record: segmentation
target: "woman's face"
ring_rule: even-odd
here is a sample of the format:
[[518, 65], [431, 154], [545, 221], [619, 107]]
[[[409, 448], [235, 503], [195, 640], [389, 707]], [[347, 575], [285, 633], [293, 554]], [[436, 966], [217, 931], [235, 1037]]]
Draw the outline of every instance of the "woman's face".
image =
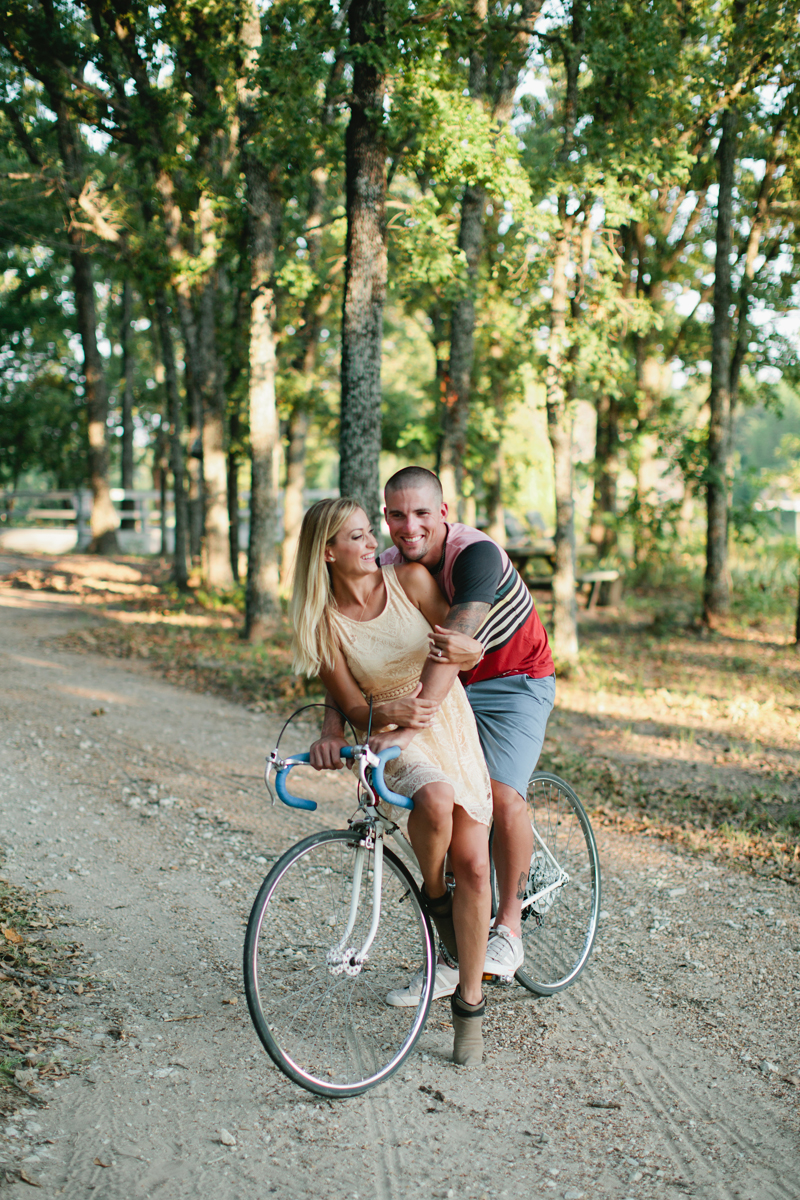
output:
[[326, 547], [325, 560], [336, 571], [345, 575], [360, 575], [372, 573], [378, 569], [375, 559], [377, 540], [374, 536], [366, 513], [358, 508], [345, 522], [333, 541]]

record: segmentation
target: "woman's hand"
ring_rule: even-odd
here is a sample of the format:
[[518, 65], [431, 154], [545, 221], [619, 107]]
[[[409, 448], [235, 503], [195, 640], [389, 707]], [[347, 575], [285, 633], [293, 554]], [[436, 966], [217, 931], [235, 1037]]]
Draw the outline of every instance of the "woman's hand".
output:
[[341, 757], [341, 749], [351, 744], [345, 738], [336, 736], [328, 737], [322, 736], [310, 746], [310, 764], [316, 770], [337, 770], [343, 768], [344, 762]]
[[413, 739], [416, 730], [408, 728], [400, 728], [393, 730], [387, 730], [375, 734], [370, 738], [369, 745], [373, 752], [378, 753], [391, 746], [399, 746], [401, 750], [406, 749]]
[[460, 671], [472, 669], [484, 657], [484, 648], [482, 643], [464, 634], [436, 624], [433, 633], [428, 636], [432, 646], [428, 657], [430, 661], [458, 666]]
[[422, 687], [421, 681], [410, 695], [380, 704], [381, 723], [416, 729], [420, 729], [428, 727], [432, 724], [439, 707], [439, 702], [419, 698]]

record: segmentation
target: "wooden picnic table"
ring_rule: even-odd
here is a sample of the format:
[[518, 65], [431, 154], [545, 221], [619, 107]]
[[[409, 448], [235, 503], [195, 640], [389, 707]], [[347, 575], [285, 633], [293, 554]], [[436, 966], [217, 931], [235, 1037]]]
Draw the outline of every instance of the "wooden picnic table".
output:
[[505, 547], [506, 552], [517, 570], [524, 575], [530, 561], [537, 559], [542, 559], [548, 562], [552, 570], [555, 566], [555, 544], [553, 539], [548, 538], [535, 541], [518, 541], [508, 542]]
[[[506, 545], [505, 549], [513, 564], [532, 590], [552, 591], [552, 573], [555, 568], [555, 544], [553, 538], [527, 542], [515, 541]], [[610, 568], [582, 571], [576, 572], [576, 586], [580, 589], [588, 586], [587, 611], [593, 610], [598, 604], [603, 584], [609, 584], [612, 598], [606, 602], [619, 603], [619, 587], [613, 588], [620, 580], [620, 571]], [[550, 573], [535, 576], [528, 571], [529, 565], [538, 559], [547, 562], [550, 568]], [[594, 546], [584, 546], [577, 549], [576, 558], [586, 558], [597, 552]]]

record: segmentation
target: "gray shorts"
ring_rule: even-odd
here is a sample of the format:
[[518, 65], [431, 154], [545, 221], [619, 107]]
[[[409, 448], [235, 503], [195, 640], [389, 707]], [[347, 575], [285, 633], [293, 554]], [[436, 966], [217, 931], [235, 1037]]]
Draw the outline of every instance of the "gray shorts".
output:
[[535, 680], [527, 675], [514, 675], [479, 681], [467, 686], [465, 690], [476, 719], [481, 743], [491, 779], [509, 785], [524, 797], [530, 777], [536, 767], [545, 736], [547, 720], [555, 702], [555, 675]]

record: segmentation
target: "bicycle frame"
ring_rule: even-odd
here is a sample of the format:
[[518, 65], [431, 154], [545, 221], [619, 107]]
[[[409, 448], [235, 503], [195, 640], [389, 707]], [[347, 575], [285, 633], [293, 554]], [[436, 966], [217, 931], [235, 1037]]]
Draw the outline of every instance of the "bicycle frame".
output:
[[[343, 748], [342, 757], [355, 759], [358, 767], [361, 800], [358, 805], [364, 815], [361, 821], [368, 826], [364, 850], [375, 849], [373, 887], [373, 918], [368, 935], [359, 951], [346, 946], [357, 918], [359, 893], [363, 871], [363, 853], [358, 855], [354, 874], [350, 918], [343, 940], [329, 952], [329, 967], [335, 971], [360, 970], [376, 934], [380, 918], [379, 901], [382, 872], [383, 837], [399, 834], [395, 841], [406, 859], [419, 870], [419, 865], [411, 845], [396, 824], [381, 816], [376, 807], [379, 799], [410, 810], [414, 803], [408, 798], [390, 790], [385, 783], [383, 772], [386, 763], [399, 755], [399, 748], [391, 747], [377, 755], [366, 745]], [[284, 780], [293, 767], [309, 761], [309, 754], [301, 754], [282, 760], [274, 750], [266, 760], [265, 781], [269, 789], [269, 774], [276, 767], [276, 789], [281, 800], [289, 806], [315, 810], [317, 803], [290, 794]], [[522, 913], [542, 902], [570, 881], [570, 876], [560, 865], [535, 826], [532, 826], [535, 840], [556, 875], [546, 886], [526, 897], [522, 905]]]
[[[388, 788], [383, 778], [384, 764], [401, 753], [395, 746], [377, 756], [366, 744], [342, 750], [343, 757], [353, 758], [357, 764], [359, 784], [359, 810], [364, 814], [357, 821], [351, 818], [349, 823], [359, 837], [352, 882], [352, 888], [347, 926], [341, 940], [327, 952], [326, 961], [331, 975], [346, 974], [352, 976], [359, 974], [368, 958], [368, 953], [376, 936], [380, 921], [380, 902], [383, 873], [383, 845], [385, 836], [398, 830], [397, 826], [378, 812], [377, 804], [381, 799], [413, 809], [413, 802]], [[371, 923], [360, 949], [348, 945], [357, 919], [365, 856], [373, 850], [372, 910]], [[281, 760], [274, 750], [266, 761], [265, 780], [268, 788], [271, 769], [276, 767], [276, 789], [282, 801], [294, 807], [317, 808], [315, 803], [290, 794], [284, 781], [293, 767], [309, 761], [308, 753]], [[418, 866], [412, 849], [413, 862]]]

